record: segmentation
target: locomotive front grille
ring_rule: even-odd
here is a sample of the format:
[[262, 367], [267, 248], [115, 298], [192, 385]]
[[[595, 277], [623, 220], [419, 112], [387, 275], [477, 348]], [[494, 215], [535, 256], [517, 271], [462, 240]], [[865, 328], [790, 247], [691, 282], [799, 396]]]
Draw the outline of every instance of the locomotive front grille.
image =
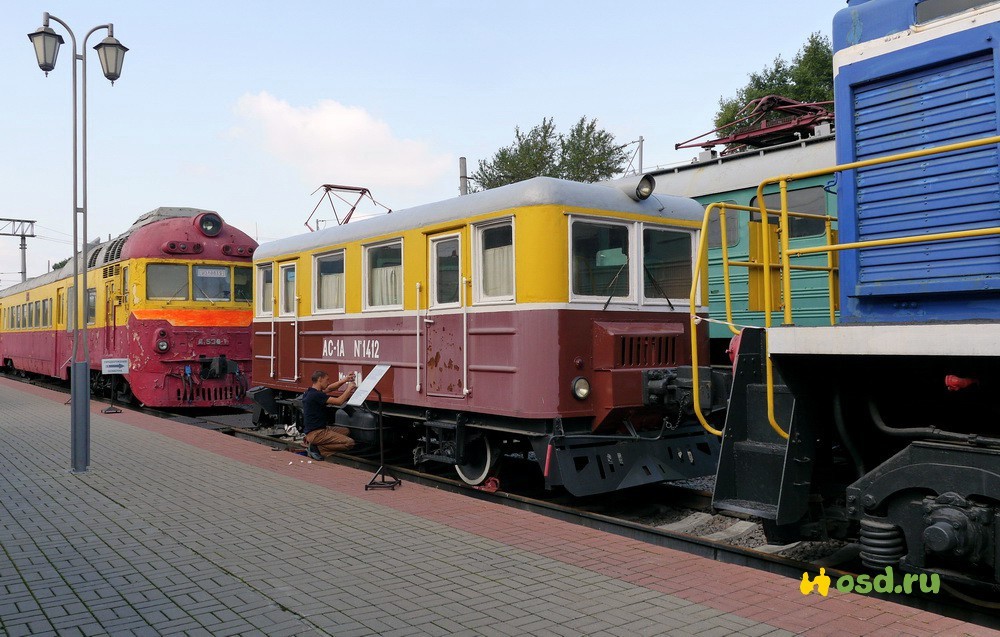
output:
[[232, 401], [244, 398], [245, 393], [242, 387], [236, 385], [212, 386], [197, 385], [192, 387], [182, 387], [177, 389], [176, 394], [176, 399], [181, 402], [224, 401]]
[[654, 368], [671, 366], [675, 365], [676, 337], [668, 335], [622, 335], [617, 338], [616, 354], [614, 364], [614, 368]]

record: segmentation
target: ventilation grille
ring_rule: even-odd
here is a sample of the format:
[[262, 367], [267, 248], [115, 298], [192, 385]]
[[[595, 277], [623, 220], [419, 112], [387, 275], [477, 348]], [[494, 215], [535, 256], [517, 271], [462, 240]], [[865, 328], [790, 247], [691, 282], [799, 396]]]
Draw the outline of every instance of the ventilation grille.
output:
[[103, 263], [107, 263], [119, 260], [123, 246], [129, 235], [125, 235], [114, 240], [106, 249], [104, 253]]
[[[997, 95], [992, 54], [986, 54], [859, 86], [854, 94], [856, 160], [860, 160], [969, 140], [997, 134]], [[991, 227], [1000, 224], [1000, 188], [998, 184], [998, 147], [985, 146], [856, 170], [858, 240], [871, 240]], [[1000, 288], [1000, 237], [984, 237], [863, 249], [858, 252], [858, 294], [869, 295], [979, 291]]]
[[103, 269], [103, 278], [106, 279], [114, 276], [120, 274], [121, 270], [121, 265], [114, 265], [112, 266], [105, 266]]
[[243, 399], [245, 395], [245, 388], [239, 385], [235, 384], [220, 386], [207, 386], [203, 384], [202, 385], [183, 387], [176, 390], [176, 400], [183, 402], [229, 402]]
[[676, 365], [675, 357], [676, 351], [676, 338], [672, 336], [660, 335], [632, 336], [617, 336], [615, 359], [614, 367], [619, 368], [656, 368]]

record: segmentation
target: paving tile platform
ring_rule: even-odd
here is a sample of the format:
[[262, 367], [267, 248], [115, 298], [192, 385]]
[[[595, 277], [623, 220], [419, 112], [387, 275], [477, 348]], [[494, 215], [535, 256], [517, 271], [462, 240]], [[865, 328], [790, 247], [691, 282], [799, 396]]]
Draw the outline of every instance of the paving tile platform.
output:
[[855, 594], [801, 595], [798, 581], [713, 561], [490, 503], [409, 483], [396, 490], [366, 491], [367, 473], [282, 452], [215, 432], [132, 412], [103, 416], [100, 403], [93, 403], [90, 471], [71, 473], [69, 409], [65, 395], [0, 378], [0, 635], [206, 635], [467, 636], [818, 635], [998, 635], [997, 631]]

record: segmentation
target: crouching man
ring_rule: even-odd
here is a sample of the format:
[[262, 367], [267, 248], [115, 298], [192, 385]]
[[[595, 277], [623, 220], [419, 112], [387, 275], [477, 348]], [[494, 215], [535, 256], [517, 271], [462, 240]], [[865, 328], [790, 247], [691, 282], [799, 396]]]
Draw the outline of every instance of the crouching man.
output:
[[[315, 460], [323, 461], [328, 454], [351, 450], [356, 442], [348, 436], [349, 430], [343, 427], [327, 427], [326, 413], [325, 409], [326, 405], [342, 406], [356, 389], [353, 374], [331, 384], [329, 375], [322, 371], [316, 371], [311, 375], [312, 385], [302, 396], [302, 403], [304, 419], [304, 441], [308, 446], [309, 456]], [[330, 397], [329, 393], [347, 385], [340, 395]]]

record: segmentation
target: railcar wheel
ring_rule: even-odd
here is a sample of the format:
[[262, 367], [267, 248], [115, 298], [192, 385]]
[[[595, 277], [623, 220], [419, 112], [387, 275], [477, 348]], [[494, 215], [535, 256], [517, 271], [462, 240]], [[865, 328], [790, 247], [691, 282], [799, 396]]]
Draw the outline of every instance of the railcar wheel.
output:
[[462, 481], [472, 486], [480, 486], [489, 476], [500, 457], [499, 449], [485, 434], [473, 438], [465, 443], [465, 463], [454, 465], [456, 471]]

